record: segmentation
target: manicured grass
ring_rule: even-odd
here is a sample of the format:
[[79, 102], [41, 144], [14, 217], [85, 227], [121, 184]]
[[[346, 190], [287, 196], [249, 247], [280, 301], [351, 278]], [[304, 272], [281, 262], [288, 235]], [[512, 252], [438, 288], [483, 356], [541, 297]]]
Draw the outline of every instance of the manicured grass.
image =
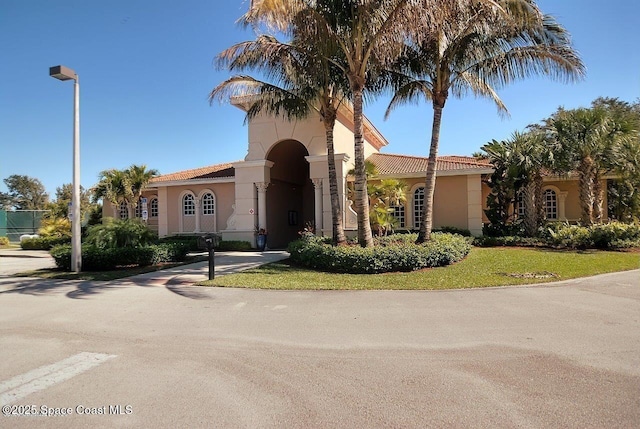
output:
[[393, 273], [370, 275], [335, 274], [318, 272], [289, 265], [287, 261], [267, 265], [235, 274], [219, 277], [211, 281], [202, 281], [198, 285], [273, 289], [322, 290], [327, 289], [350, 290], [400, 289], [415, 290], [433, 290], [528, 284], [562, 280], [599, 274], [640, 268], [640, 252], [570, 251], [558, 251], [546, 249], [512, 248], [473, 248], [467, 258], [451, 266], [431, 269], [408, 273]]
[[184, 262], [168, 263], [157, 265], [138, 267], [123, 267], [116, 270], [104, 271], [85, 271], [78, 273], [67, 272], [54, 269], [46, 269], [23, 272], [13, 275], [16, 277], [35, 277], [47, 279], [81, 280], [86, 281], [107, 281], [114, 280], [151, 272], [172, 268], [183, 265], [207, 260], [207, 256], [196, 256], [192, 257], [188, 257]]

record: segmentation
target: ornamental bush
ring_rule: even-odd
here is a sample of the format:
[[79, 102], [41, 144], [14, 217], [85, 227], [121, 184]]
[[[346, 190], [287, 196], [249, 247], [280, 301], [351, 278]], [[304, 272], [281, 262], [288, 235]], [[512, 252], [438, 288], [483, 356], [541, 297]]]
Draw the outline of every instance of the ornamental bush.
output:
[[306, 236], [291, 243], [288, 250], [293, 262], [306, 267], [329, 272], [368, 274], [397, 271], [412, 271], [425, 268], [447, 265], [462, 259], [469, 253], [471, 246], [468, 240], [461, 236], [444, 233], [433, 233], [431, 242], [419, 245], [414, 244], [418, 234], [395, 234], [390, 236], [377, 238], [375, 246], [366, 248], [355, 245], [343, 246], [333, 246], [324, 238], [312, 236]]
[[[112, 270], [124, 266], [141, 266], [154, 265], [167, 262], [178, 262], [184, 260], [189, 250], [188, 246], [183, 243], [165, 243], [161, 244], [137, 247], [103, 248], [92, 245], [83, 245], [82, 250], [82, 271], [99, 271]], [[69, 271], [71, 267], [71, 245], [59, 245], [51, 249], [50, 253], [54, 259], [57, 267], [62, 270]]]
[[103, 224], [95, 225], [90, 227], [87, 232], [86, 244], [100, 248], [111, 248], [136, 247], [148, 245], [157, 241], [157, 234], [149, 229], [147, 225], [139, 219], [117, 219], [107, 218]]
[[46, 237], [42, 237], [26, 238], [20, 242], [21, 248], [25, 250], [49, 250], [55, 246], [72, 242], [71, 241], [71, 238], [65, 236], [61, 237], [50, 236]]
[[1, 236], [0, 239], [0, 246], [7, 246], [11, 243], [10, 242], [9, 238], [5, 236]]

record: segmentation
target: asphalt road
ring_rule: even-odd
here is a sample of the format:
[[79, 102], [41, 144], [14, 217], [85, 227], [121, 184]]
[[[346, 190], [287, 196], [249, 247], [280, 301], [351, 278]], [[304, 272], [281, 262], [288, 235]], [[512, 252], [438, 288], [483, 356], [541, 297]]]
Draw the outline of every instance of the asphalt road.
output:
[[124, 281], [101, 284], [0, 278], [0, 402], [15, 414], [70, 409], [65, 416], [0, 415], [0, 427], [22, 428], [45, 427], [65, 428], [88, 427], [360, 428], [394, 427], [409, 428], [627, 428], [640, 427], [640, 271], [634, 271], [541, 286], [434, 292], [394, 291], [270, 291], [139, 284]]

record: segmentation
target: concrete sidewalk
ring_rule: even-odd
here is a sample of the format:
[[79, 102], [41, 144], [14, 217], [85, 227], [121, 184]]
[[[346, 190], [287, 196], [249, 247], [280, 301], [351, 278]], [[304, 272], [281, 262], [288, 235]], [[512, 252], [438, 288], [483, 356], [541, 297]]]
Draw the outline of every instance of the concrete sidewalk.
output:
[[28, 250], [24, 250], [20, 248], [9, 248], [7, 249], [0, 249], [0, 277], [7, 277], [21, 272], [37, 270], [41, 269], [54, 268], [55, 264], [53, 259], [50, 255], [48, 251]]
[[[139, 284], [164, 285], [188, 285], [208, 279], [208, 261], [205, 261], [138, 275], [118, 280], [121, 282], [129, 282]], [[289, 257], [288, 252], [281, 250], [272, 250], [261, 252], [215, 252], [215, 276], [219, 276], [234, 273], [269, 263], [285, 259]]]

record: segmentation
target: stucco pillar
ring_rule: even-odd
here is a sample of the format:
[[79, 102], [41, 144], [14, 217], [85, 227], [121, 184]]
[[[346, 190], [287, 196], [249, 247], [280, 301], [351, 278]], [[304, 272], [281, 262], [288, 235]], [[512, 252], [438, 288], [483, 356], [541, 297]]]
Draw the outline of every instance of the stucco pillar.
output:
[[158, 233], [159, 237], [166, 237], [169, 233], [169, 226], [168, 211], [168, 204], [167, 187], [160, 187], [157, 189], [158, 203]]
[[258, 199], [258, 228], [267, 230], [266, 204], [266, 191], [270, 183], [264, 182], [256, 182], [255, 185], [257, 189]]
[[315, 208], [315, 231], [316, 235], [322, 235], [323, 223], [323, 185], [322, 187], [323, 179], [321, 178], [313, 178], [312, 181], [314, 186]]
[[482, 235], [482, 183], [480, 175], [469, 175], [467, 178], [467, 226], [469, 230], [474, 236], [478, 236]]
[[201, 211], [200, 206], [201, 208], [201, 202], [199, 197], [195, 197], [195, 231], [193, 232], [199, 233], [201, 228], [200, 226], [201, 222]]
[[568, 192], [564, 191], [561, 191], [557, 193], [558, 199], [558, 219], [561, 220], [567, 220], [566, 215], [565, 205], [566, 199]]

